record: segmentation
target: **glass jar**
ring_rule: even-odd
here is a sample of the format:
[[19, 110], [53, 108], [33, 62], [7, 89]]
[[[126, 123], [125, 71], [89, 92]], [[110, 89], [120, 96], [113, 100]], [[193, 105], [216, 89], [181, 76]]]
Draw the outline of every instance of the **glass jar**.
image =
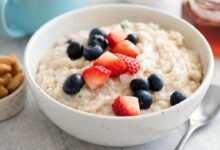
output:
[[194, 25], [205, 37], [209, 43], [211, 47], [215, 57], [216, 57], [220, 58], [220, 0], [184, 0], [183, 2], [182, 13], [182, 17]]

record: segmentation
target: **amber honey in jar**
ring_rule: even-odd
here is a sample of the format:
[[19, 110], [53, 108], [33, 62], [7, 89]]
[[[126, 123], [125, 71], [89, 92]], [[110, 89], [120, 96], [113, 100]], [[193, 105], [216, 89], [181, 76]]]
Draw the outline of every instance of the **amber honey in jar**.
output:
[[220, 0], [184, 0], [183, 2], [182, 13], [182, 17], [194, 25], [205, 37], [209, 43], [211, 47], [215, 57], [216, 57], [220, 58]]

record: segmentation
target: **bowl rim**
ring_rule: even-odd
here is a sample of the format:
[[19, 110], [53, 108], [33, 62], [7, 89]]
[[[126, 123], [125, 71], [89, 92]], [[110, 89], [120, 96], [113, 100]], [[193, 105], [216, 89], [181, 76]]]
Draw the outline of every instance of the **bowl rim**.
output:
[[[182, 106], [187, 105], [190, 103], [191, 99], [193, 99], [199, 95], [202, 91], [210, 82], [214, 69], [214, 57], [210, 47], [208, 43], [204, 37], [196, 28], [186, 21], [173, 15], [158, 9], [152, 8], [147, 6], [130, 4], [109, 4], [107, 5], [103, 4], [99, 4], [101, 5], [90, 6], [67, 12], [56, 17], [52, 19], [46, 23], [36, 31], [29, 41], [26, 47], [24, 57], [24, 68], [26, 75], [26, 77], [29, 82], [34, 88], [38, 89], [41, 94], [52, 102], [53, 102], [57, 105], [66, 109], [74, 112], [79, 114], [77, 115], [83, 115], [86, 117], [92, 117], [97, 119], [124, 120], [128, 120], [148, 118], [148, 119], [154, 117], [161, 115], [163, 115], [166, 113], [170, 113]], [[135, 9], [144, 9], [147, 11], [151, 11], [157, 13], [159, 13], [171, 18], [180, 22], [189, 28], [197, 34], [200, 38], [204, 44], [206, 48], [208, 54], [207, 58], [208, 60], [208, 64], [207, 68], [206, 75], [203, 79], [202, 82], [197, 90], [184, 101], [180, 103], [179, 104], [160, 111], [144, 115], [134, 116], [125, 116], [121, 117], [115, 116], [109, 116], [90, 113], [79, 110], [66, 105], [58, 101], [52, 97], [47, 94], [36, 82], [36, 81], [33, 76], [32, 76], [27, 63], [29, 59], [28, 57], [30, 52], [30, 48], [34, 40], [37, 39], [40, 34], [45, 31], [49, 27], [54, 24], [59, 20], [66, 18], [76, 13], [92, 10], [104, 8], [110, 8], [114, 9], [115, 7], [122, 8], [122, 7], [128, 9], [130, 8]]]

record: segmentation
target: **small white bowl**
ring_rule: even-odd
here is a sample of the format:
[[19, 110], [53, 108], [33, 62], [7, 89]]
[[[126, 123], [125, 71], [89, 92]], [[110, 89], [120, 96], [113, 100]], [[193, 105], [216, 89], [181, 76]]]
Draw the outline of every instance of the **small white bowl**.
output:
[[[214, 61], [210, 47], [202, 35], [192, 26], [183, 20], [170, 15], [158, 10], [146, 7], [135, 5], [114, 4], [112, 5], [102, 5], [85, 8], [70, 12], [57, 17], [46, 24], [35, 33], [27, 45], [25, 53], [25, 69], [26, 75], [32, 90], [38, 100], [40, 107], [44, 112], [55, 124], [68, 133], [82, 140], [97, 144], [109, 146], [128, 146], [142, 144], [151, 141], [160, 137], [177, 127], [187, 120], [192, 112], [202, 99], [208, 88], [213, 73]], [[101, 116], [80, 111], [67, 106], [59, 102], [48, 95], [39, 87], [35, 80], [35, 74], [39, 61], [51, 48], [55, 42], [75, 31], [113, 24], [121, 21], [125, 19], [136, 21], [147, 22], [152, 21], [167, 29], [172, 29], [181, 32], [185, 38], [186, 45], [190, 48], [198, 51], [204, 68], [204, 77], [201, 86], [197, 89], [195, 93], [188, 97], [185, 101], [166, 110], [146, 115], [130, 117]]]
[[19, 86], [14, 92], [7, 96], [1, 99], [0, 100], [0, 121], [2, 121], [10, 118], [14, 116], [18, 113], [24, 108], [25, 102], [26, 93], [25, 86], [25, 81], [23, 81], [22, 85]]

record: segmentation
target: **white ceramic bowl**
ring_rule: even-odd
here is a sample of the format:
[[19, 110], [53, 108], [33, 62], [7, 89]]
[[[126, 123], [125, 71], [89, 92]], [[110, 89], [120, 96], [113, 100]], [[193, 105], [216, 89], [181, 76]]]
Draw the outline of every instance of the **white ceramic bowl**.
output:
[[[38, 100], [40, 107], [44, 112], [55, 124], [68, 133], [78, 138], [92, 143], [110, 146], [128, 146], [142, 144], [153, 140], [160, 137], [172, 129], [177, 127], [187, 120], [192, 112], [202, 99], [210, 83], [213, 71], [214, 64], [212, 52], [207, 42], [203, 37], [196, 29], [186, 22], [163, 12], [150, 8], [141, 6], [117, 4], [118, 5], [102, 5], [85, 8], [70, 12], [55, 18], [46, 24], [35, 33], [27, 45], [25, 55], [25, 70], [27, 78], [34, 93]], [[188, 47], [198, 51], [200, 55], [202, 63], [204, 67], [204, 78], [202, 84], [194, 94], [181, 103], [163, 111], [147, 115], [131, 117], [115, 117], [94, 115], [71, 108], [55, 100], [45, 93], [37, 84], [35, 80], [35, 74], [39, 60], [44, 56], [57, 40], [75, 31], [95, 27], [117, 23], [125, 19], [128, 19], [132, 21], [138, 21], [147, 22], [152, 21], [160, 25], [165, 28], [177, 30], [184, 35], [186, 44]]]

